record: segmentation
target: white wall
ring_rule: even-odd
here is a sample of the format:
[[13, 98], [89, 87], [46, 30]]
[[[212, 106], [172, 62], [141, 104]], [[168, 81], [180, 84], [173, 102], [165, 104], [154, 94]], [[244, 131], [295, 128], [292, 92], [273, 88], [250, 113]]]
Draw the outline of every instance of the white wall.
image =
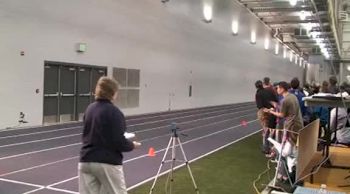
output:
[[[309, 59], [310, 66], [307, 70], [307, 75], [308, 73], [309, 77], [314, 74], [315, 80], [312, 80], [317, 83], [322, 84], [323, 81], [328, 81], [330, 76], [333, 75], [334, 69], [329, 62], [325, 61], [325, 58], [321, 55], [312, 55], [314, 56], [310, 56]], [[313, 81], [307, 81], [310, 83]]]
[[[28, 0], [0, 0], [0, 104], [0, 128], [16, 125], [20, 111], [25, 112], [30, 125], [42, 124], [43, 104], [43, 78], [44, 60], [108, 66], [110, 76], [113, 67], [141, 68], [140, 108], [124, 110], [126, 114], [136, 114], [168, 110], [169, 93], [175, 94], [172, 100], [172, 109], [178, 109], [250, 101], [254, 100], [255, 89], [253, 84], [258, 79], [268, 76], [274, 81], [289, 80], [293, 77], [302, 78], [303, 69], [286, 59], [282, 59], [282, 49], [278, 56], [273, 54], [274, 45], [271, 41], [269, 52], [263, 49], [264, 38], [271, 33], [254, 17], [233, 0], [214, 0], [213, 23], [207, 24], [202, 21], [202, 12], [203, 2], [199, 0], [171, 0], [166, 5], [157, 0]], [[232, 18], [239, 20], [239, 36], [232, 36], [230, 31]], [[74, 45], [79, 42], [87, 42], [87, 53], [79, 54], [74, 51]], [[258, 31], [257, 45], [249, 44], [251, 28]], [[193, 81], [193, 98], [188, 98], [188, 83]], [[25, 51], [25, 56], [20, 56], [21, 50]], [[40, 89], [40, 94], [35, 93], [36, 88]]]

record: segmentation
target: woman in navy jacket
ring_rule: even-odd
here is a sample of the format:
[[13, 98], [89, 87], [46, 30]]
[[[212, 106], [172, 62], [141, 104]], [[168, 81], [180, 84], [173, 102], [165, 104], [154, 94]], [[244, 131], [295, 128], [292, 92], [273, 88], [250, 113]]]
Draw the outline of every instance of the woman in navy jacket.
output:
[[82, 140], [82, 147], [80, 152], [79, 175], [79, 190], [81, 194], [127, 194], [122, 164], [123, 157], [122, 152], [132, 151], [136, 147], [140, 145], [138, 142], [133, 142], [125, 138], [124, 134], [126, 127], [124, 114], [111, 102], [116, 99], [118, 90], [118, 83], [114, 80], [107, 77], [101, 77], [98, 82], [95, 91], [95, 97], [96, 101], [88, 106], [85, 113]]

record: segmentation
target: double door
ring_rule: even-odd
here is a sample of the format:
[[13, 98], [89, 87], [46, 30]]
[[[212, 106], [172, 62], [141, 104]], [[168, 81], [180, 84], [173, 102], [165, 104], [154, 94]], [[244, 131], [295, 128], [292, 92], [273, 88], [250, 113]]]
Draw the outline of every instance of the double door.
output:
[[94, 101], [94, 90], [97, 82], [100, 77], [106, 75], [107, 71], [106, 67], [96, 67], [83, 65], [52, 63], [46, 63], [44, 73], [44, 123], [56, 123], [82, 120], [84, 111], [89, 104]]

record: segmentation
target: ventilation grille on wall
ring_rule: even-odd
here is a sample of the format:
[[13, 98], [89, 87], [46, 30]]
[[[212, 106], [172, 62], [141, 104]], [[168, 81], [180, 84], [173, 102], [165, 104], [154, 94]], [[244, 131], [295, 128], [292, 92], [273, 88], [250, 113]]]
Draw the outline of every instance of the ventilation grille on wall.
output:
[[140, 70], [135, 69], [115, 68], [113, 70], [113, 77], [118, 81], [120, 85], [120, 89], [118, 93], [118, 97], [116, 102], [115, 103], [118, 107], [123, 108], [134, 108], [139, 107], [140, 85]]
[[295, 30], [295, 35], [300, 36], [307, 36], [308, 34], [307, 35], [307, 30], [303, 28], [298, 28], [296, 29]]
[[348, 11], [339, 11], [339, 20], [343, 22], [346, 22], [350, 21], [349, 18], [349, 13], [346, 12]]

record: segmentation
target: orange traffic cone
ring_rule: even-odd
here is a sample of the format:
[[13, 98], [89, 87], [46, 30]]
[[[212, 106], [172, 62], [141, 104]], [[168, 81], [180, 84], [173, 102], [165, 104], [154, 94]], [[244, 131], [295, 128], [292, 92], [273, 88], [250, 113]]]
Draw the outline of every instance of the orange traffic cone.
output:
[[155, 155], [155, 150], [152, 146], [149, 150], [148, 155], [150, 157], [154, 157]]
[[248, 121], [242, 120], [241, 123], [242, 126], [245, 127], [246, 127], [248, 123], [246, 122]]

